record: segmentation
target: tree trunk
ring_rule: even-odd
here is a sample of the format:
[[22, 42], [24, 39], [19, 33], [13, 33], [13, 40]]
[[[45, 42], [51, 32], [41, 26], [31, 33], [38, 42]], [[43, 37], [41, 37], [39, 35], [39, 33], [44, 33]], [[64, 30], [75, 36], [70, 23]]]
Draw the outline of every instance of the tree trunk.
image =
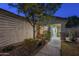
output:
[[35, 25], [33, 25], [33, 39], [35, 39]]
[[35, 25], [37, 25], [35, 23], [34, 14], [32, 15], [33, 23], [33, 39], [35, 39], [35, 31], [36, 33], [35, 29]]

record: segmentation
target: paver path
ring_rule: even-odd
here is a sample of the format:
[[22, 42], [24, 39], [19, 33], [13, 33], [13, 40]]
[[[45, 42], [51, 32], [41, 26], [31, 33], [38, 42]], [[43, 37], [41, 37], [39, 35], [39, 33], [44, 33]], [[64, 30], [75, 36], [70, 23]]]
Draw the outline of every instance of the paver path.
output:
[[48, 44], [47, 44], [35, 55], [38, 56], [60, 56], [61, 41], [60, 38], [54, 38], [52, 37], [50, 41], [49, 40]]

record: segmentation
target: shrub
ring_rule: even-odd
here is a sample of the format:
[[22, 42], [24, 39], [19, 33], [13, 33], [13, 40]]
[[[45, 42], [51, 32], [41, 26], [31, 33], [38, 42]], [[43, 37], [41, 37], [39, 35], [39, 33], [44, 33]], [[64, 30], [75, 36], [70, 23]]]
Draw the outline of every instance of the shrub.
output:
[[37, 45], [38, 41], [39, 40], [30, 39], [26, 39], [25, 38], [24, 43], [29, 49], [35, 47]]
[[16, 47], [11, 45], [9, 46], [7, 46], [2, 49], [3, 52], [8, 52], [14, 49]]
[[52, 32], [49, 31], [45, 32], [44, 36], [45, 38], [45, 40], [50, 40], [51, 33]]
[[75, 31], [70, 31], [69, 33], [69, 37], [72, 42], [75, 42], [77, 40], [76, 33]]

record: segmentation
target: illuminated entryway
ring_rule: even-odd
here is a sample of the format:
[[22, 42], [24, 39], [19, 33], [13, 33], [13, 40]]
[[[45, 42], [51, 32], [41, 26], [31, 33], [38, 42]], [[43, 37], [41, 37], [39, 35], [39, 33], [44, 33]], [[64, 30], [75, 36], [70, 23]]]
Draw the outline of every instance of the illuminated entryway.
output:
[[55, 47], [61, 48], [61, 33], [60, 35], [61, 31], [61, 24], [54, 24], [50, 25], [51, 29], [50, 28], [51, 34], [51, 38], [50, 42], [52, 42], [50, 44]]
[[54, 38], [61, 38], [60, 31], [61, 33], [61, 24], [53, 24], [49, 26], [51, 27], [51, 36]]

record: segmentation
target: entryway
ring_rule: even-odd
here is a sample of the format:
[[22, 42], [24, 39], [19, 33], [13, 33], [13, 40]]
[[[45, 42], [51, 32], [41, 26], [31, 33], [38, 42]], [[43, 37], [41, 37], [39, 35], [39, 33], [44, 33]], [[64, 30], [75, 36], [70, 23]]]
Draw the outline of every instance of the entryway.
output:
[[61, 31], [61, 24], [52, 24], [51, 27], [51, 38], [50, 43], [55, 47], [61, 48], [61, 33], [60, 35]]

